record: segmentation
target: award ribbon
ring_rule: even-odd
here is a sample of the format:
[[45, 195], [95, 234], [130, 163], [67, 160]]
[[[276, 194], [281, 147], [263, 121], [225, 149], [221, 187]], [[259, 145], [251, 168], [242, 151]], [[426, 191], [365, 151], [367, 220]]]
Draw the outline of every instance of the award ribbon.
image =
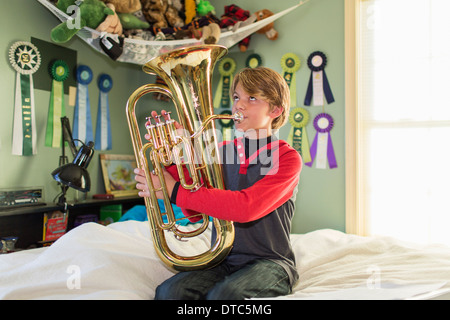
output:
[[281, 61], [281, 66], [284, 72], [283, 77], [286, 81], [290, 89], [290, 106], [294, 108], [297, 104], [296, 87], [296, 79], [295, 72], [299, 70], [301, 64], [298, 56], [293, 53], [287, 53], [282, 56]]
[[311, 71], [311, 73], [306, 95], [304, 101], [304, 105], [311, 106], [311, 101], [313, 98], [313, 106], [319, 106], [324, 105], [323, 96], [325, 93], [325, 97], [328, 103], [329, 104], [335, 101], [324, 69], [327, 63], [327, 59], [324, 53], [319, 51], [315, 51], [309, 55], [307, 64]]
[[300, 107], [296, 107], [290, 112], [289, 121], [292, 126], [291, 130], [288, 137], [288, 142], [302, 157], [304, 162], [311, 162], [311, 158], [308, 139], [307, 135], [306, 126], [309, 121], [309, 114], [307, 110]]
[[9, 60], [11, 65], [16, 72], [16, 83], [13, 130], [12, 154], [28, 156], [37, 154], [36, 145], [36, 130], [35, 109], [34, 90], [32, 74], [36, 72], [39, 68], [41, 63], [41, 56], [38, 50], [32, 43], [20, 41], [15, 43], [10, 47], [9, 54]]
[[62, 137], [61, 117], [65, 117], [64, 91], [63, 82], [69, 77], [69, 68], [66, 62], [62, 60], [57, 60], [50, 65], [50, 74], [52, 78], [52, 86], [50, 98], [50, 102], [48, 114], [45, 141], [45, 146], [57, 148], [61, 147]]
[[[219, 119], [219, 124], [221, 125], [222, 129], [222, 134], [223, 138], [222, 141], [228, 141], [232, 140], [232, 130], [229, 128], [233, 127], [234, 123], [235, 122], [231, 119]], [[232, 112], [229, 110], [225, 110], [220, 113], [222, 115], [226, 114], [227, 115], [232, 115]]]
[[113, 83], [112, 78], [106, 74], [101, 74], [98, 80], [98, 86], [100, 91], [97, 118], [95, 140], [95, 145], [96, 149], [101, 150], [108, 150], [112, 149], [112, 138], [110, 118], [109, 109], [109, 103], [108, 92], [112, 89]]
[[247, 57], [245, 65], [249, 68], [254, 68], [258, 67], [262, 65], [262, 60], [260, 56], [261, 55], [254, 53], [256, 54], [252, 54]]
[[213, 102], [215, 108], [230, 108], [230, 99], [229, 92], [230, 86], [233, 80], [233, 74], [236, 69], [236, 63], [233, 59], [228, 57], [223, 59], [219, 65], [218, 69], [220, 74], [221, 74], [221, 78], [218, 85], [214, 99], [214, 104]]
[[[77, 68], [77, 77], [78, 85], [76, 103], [74, 112], [73, 129], [73, 138], [78, 139], [84, 142], [94, 141], [93, 134], [93, 130], [91, 114], [89, 94], [88, 91], [88, 84], [90, 84], [93, 78], [93, 74], [91, 69], [88, 66], [82, 65]], [[78, 141], [75, 141], [76, 145], [78, 145]]]
[[336, 168], [337, 164], [333, 146], [331, 138], [330, 132], [334, 125], [334, 121], [330, 114], [324, 113], [320, 113], [315, 117], [314, 122], [314, 127], [317, 132], [312, 145], [311, 146], [311, 150], [312, 161], [304, 163], [311, 167], [314, 160], [317, 155], [316, 164], [316, 168], [322, 169], [326, 169], [326, 163], [328, 159], [330, 169]]

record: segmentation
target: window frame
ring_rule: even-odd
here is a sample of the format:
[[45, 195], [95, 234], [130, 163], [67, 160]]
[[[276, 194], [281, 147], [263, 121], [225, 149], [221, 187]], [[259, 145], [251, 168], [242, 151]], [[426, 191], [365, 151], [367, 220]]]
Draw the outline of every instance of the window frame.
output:
[[359, 12], [361, 0], [345, 0], [345, 92], [345, 153], [346, 159], [345, 163], [346, 199], [346, 233], [354, 234], [363, 236], [367, 236], [367, 228], [365, 216], [362, 209], [364, 204], [361, 195], [360, 167], [359, 162], [361, 156], [359, 152], [360, 138], [360, 116], [358, 111], [360, 102], [358, 97], [359, 61], [359, 27], [360, 21]]

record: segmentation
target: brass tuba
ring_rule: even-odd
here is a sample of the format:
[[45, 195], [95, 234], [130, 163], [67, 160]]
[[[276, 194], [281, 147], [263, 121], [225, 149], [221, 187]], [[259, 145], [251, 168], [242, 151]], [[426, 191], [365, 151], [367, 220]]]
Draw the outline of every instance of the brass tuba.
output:
[[[145, 199], [145, 203], [155, 249], [162, 261], [175, 270], [185, 271], [210, 268], [218, 264], [230, 253], [234, 240], [234, 227], [232, 221], [213, 219], [213, 224], [216, 229], [216, 240], [208, 251], [194, 256], [181, 256], [170, 249], [164, 235], [170, 230], [179, 239], [196, 236], [204, 232], [209, 224], [209, 216], [202, 214], [203, 222], [199, 228], [192, 231], [179, 230], [170, 202], [170, 196], [167, 191], [162, 168], [175, 162], [180, 178], [180, 182], [183, 187], [194, 192], [202, 186], [224, 189], [224, 181], [217, 146], [217, 140], [214, 119], [232, 119], [236, 121], [242, 121], [242, 114], [226, 115], [214, 115], [211, 94], [212, 72], [217, 61], [227, 53], [227, 48], [216, 45], [201, 45], [192, 47], [177, 49], [154, 58], [143, 66], [143, 71], [150, 74], [156, 74], [164, 80], [167, 86], [158, 84], [147, 84], [137, 89], [130, 97], [127, 104], [127, 118], [138, 168], [144, 169], [151, 197]], [[137, 101], [147, 93], [161, 93], [167, 95], [174, 103], [180, 124], [184, 127], [184, 134], [178, 134], [172, 119], [165, 121], [159, 118], [153, 124], [148, 117], [146, 128], [151, 137], [148, 143], [143, 144], [135, 112]], [[163, 192], [167, 222], [163, 221], [162, 215], [155, 192]], [[154, 188], [150, 174], [149, 159], [155, 173], [159, 178], [161, 188]], [[184, 163], [188, 168], [193, 183], [187, 184], [182, 167], [181, 153], [183, 153]]]

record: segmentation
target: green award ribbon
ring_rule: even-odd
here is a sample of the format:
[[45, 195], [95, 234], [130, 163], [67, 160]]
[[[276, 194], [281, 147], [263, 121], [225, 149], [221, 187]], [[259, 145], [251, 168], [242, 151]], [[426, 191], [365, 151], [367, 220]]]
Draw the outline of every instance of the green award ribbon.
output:
[[32, 43], [20, 41], [15, 43], [10, 47], [9, 54], [9, 60], [11, 65], [16, 72], [16, 86], [13, 131], [12, 154], [17, 155], [29, 156], [37, 154], [36, 147], [36, 132], [35, 113], [34, 90], [32, 74], [36, 72], [39, 68], [41, 63], [41, 57], [39, 51]]
[[[228, 141], [232, 140], [232, 130], [229, 128], [233, 127], [234, 123], [235, 122], [231, 119], [219, 119], [219, 124], [221, 125], [222, 129], [222, 134], [223, 138], [222, 141]], [[229, 110], [225, 110], [220, 113], [222, 115], [232, 115], [232, 112]]]
[[52, 78], [52, 86], [47, 122], [45, 141], [45, 146], [57, 148], [61, 147], [62, 138], [61, 117], [65, 117], [64, 94], [63, 82], [69, 77], [69, 68], [66, 62], [62, 60], [55, 60], [50, 66], [50, 74]]
[[293, 53], [287, 53], [282, 56], [281, 61], [281, 66], [284, 72], [283, 76], [287, 83], [290, 89], [290, 95], [291, 99], [290, 106], [294, 108], [297, 104], [296, 89], [296, 79], [295, 72], [299, 69], [301, 64], [298, 56]]
[[230, 108], [230, 101], [229, 92], [230, 86], [233, 80], [233, 74], [236, 69], [236, 62], [231, 58], [224, 58], [219, 65], [218, 70], [221, 75], [221, 79], [219, 82], [214, 99], [214, 108]]
[[306, 126], [309, 121], [309, 114], [307, 110], [300, 107], [298, 107], [291, 110], [289, 118], [289, 121], [292, 126], [288, 139], [288, 143], [301, 155], [305, 163], [311, 161], [311, 157], [309, 147], [309, 143], [306, 130]]
[[249, 68], [255, 68], [262, 65], [262, 60], [259, 54], [254, 53], [256, 54], [252, 54], [247, 57], [245, 65]]

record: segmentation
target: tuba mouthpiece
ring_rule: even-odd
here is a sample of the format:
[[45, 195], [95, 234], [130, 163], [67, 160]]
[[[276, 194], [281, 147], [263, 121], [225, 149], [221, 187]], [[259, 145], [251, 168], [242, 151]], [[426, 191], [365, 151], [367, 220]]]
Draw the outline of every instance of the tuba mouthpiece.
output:
[[244, 117], [242, 113], [240, 112], [235, 112], [237, 113], [233, 114], [233, 120], [238, 123], [240, 123], [243, 119]]

